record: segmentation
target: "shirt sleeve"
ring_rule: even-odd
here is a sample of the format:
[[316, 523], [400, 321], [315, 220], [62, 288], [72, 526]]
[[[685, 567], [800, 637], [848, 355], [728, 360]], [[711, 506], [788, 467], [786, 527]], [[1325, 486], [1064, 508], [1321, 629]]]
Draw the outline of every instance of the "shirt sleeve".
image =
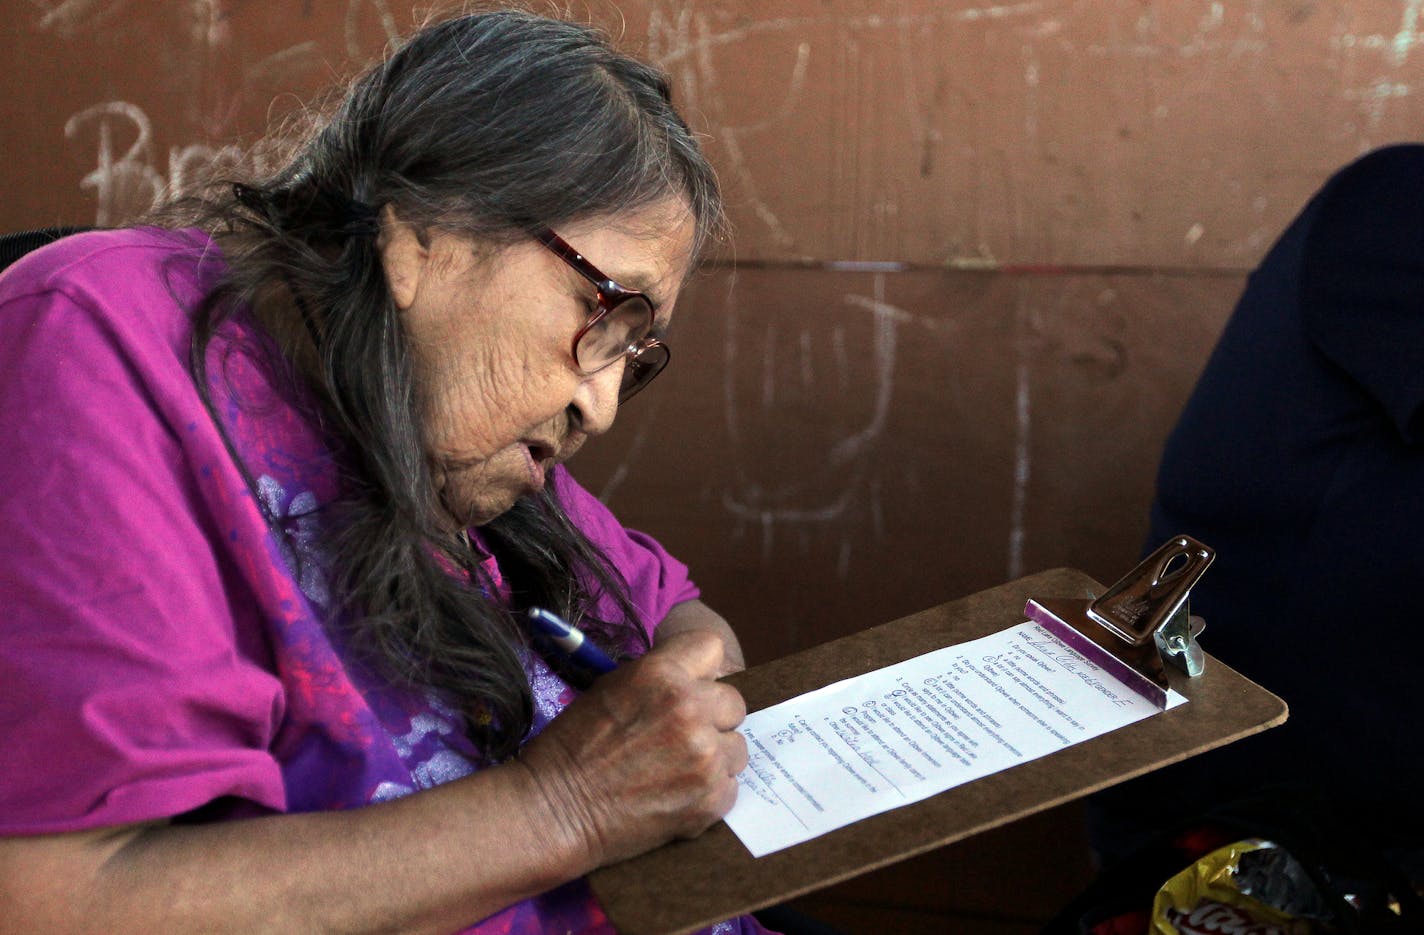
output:
[[691, 579], [687, 566], [668, 553], [653, 537], [641, 532], [625, 528], [604, 504], [586, 490], [561, 466], [554, 473], [555, 490], [566, 512], [583, 533], [604, 552], [615, 570], [623, 576], [628, 585], [630, 598], [650, 636], [674, 605], [700, 597], [700, 591]]
[[1406, 442], [1418, 444], [1424, 431], [1424, 300], [1424, 146], [1400, 145], [1375, 151], [1338, 173], [1322, 193], [1319, 212], [1306, 244], [1301, 287], [1302, 312], [1307, 334], [1317, 348], [1375, 400]]
[[173, 340], [140, 316], [109, 314], [90, 297], [55, 288], [17, 289], [11, 277], [0, 310], [0, 436], [8, 440], [0, 466], [0, 614], [0, 834], [52, 833], [176, 816], [230, 795], [270, 810], [285, 807], [280, 768], [268, 750], [283, 711], [280, 682], [260, 666], [260, 629], [242, 598], [242, 571], [222, 558], [219, 507], [208, 482], [227, 460], [220, 437], [201, 409]]

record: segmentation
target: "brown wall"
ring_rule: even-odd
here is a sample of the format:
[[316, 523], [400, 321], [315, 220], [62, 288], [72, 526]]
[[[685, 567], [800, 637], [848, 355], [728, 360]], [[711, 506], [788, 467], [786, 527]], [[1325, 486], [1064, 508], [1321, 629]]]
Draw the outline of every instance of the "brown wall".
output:
[[[1102, 0], [846, 2], [842, 0], [631, 0], [580, 9], [668, 68], [725, 181], [736, 227], [735, 245], [693, 287], [673, 331], [677, 361], [658, 387], [630, 406], [613, 435], [584, 456], [580, 475], [630, 523], [655, 533], [693, 566], [710, 600], [740, 627], [752, 661], [765, 660], [1040, 568], [1072, 564], [1106, 580], [1127, 570], [1140, 548], [1158, 450], [1250, 268], [1331, 169], [1380, 143], [1419, 137], [1424, 121], [1424, 24], [1418, 0]], [[246, 143], [313, 89], [372, 57], [414, 18], [405, 6], [380, 0], [321, 2], [34, 0], [0, 6], [0, 25], [11, 49], [0, 100], [6, 182], [0, 221], [5, 230], [56, 223], [116, 223], [235, 143]], [[997, 906], [1006, 932], [1044, 907], [1008, 898]], [[910, 898], [892, 876], [880, 895], [903, 911]]]

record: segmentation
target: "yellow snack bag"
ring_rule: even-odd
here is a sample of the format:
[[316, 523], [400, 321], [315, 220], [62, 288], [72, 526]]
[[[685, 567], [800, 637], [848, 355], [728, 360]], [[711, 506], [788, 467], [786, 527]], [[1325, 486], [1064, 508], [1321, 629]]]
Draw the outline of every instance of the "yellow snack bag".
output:
[[1268, 849], [1277, 850], [1274, 843], [1258, 839], [1247, 839], [1227, 845], [1205, 855], [1165, 882], [1154, 898], [1150, 935], [1309, 935], [1321, 931], [1313, 920], [1290, 914], [1250, 895], [1250, 886], [1243, 884], [1242, 863]]

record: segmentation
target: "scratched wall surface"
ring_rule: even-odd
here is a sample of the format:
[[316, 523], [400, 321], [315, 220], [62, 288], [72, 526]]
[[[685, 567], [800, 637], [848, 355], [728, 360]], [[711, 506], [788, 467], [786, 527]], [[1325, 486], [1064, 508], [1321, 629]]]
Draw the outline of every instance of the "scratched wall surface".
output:
[[[1072, 1], [843, 3], [835, 0], [703, 0], [684, 4], [632, 0], [580, 10], [665, 67], [725, 180], [737, 235], [687, 299], [675, 327], [676, 365], [658, 388], [628, 410], [614, 435], [582, 458], [581, 473], [627, 519], [668, 540], [693, 566], [714, 601], [744, 627], [752, 660], [777, 655], [1046, 565], [1074, 564], [1100, 577], [1119, 575], [1138, 550], [1157, 451], [1248, 270], [1328, 171], [1367, 148], [1416, 134], [1421, 122], [1419, 0], [1372, 0], [1365, 3]], [[263, 159], [248, 148], [272, 121], [289, 120], [316, 89], [372, 59], [424, 13], [378, 0], [140, 4], [122, 0], [32, 0], [0, 8], [14, 57], [0, 102], [9, 185], [0, 212], [7, 229], [61, 222], [119, 223], [218, 164]]]
[[[1424, 120], [1418, 0], [1191, 2], [1187, 0], [1086, 0], [1027, 2], [767, 3], [733, 0], [705, 8], [654, 9], [649, 46], [678, 76], [686, 98], [709, 121], [740, 212], [741, 256], [905, 260], [935, 264], [1010, 264], [1250, 266], [1328, 169], [1385, 140], [1416, 137]], [[740, 93], [750, 79], [759, 93]]]
[[757, 658], [770, 658], [1036, 570], [1069, 563], [1104, 578], [1127, 571], [1141, 542], [1157, 449], [1241, 284], [1240, 277], [1151, 273], [1011, 274], [956, 271], [832, 272], [809, 270], [714, 271], [699, 279], [676, 325], [676, 363], [660, 385], [632, 403], [613, 433], [588, 452], [584, 473], [630, 525], [654, 531], [676, 553], [694, 559], [709, 600], [736, 622]]
[[[726, 182], [737, 236], [688, 298], [675, 329], [676, 367], [625, 415], [615, 435], [585, 454], [579, 470], [626, 518], [671, 541], [732, 620], [745, 623], [751, 659], [770, 657], [1045, 565], [1075, 564], [1100, 577], [1118, 575], [1137, 553], [1157, 450], [1247, 271], [1324, 174], [1366, 148], [1415, 135], [1424, 115], [1418, 0], [1217, 3], [1041, 0], [1022, 3], [701, 0], [686, 4], [632, 0], [580, 10], [665, 67]], [[0, 9], [13, 52], [0, 107], [9, 184], [0, 211], [6, 229], [60, 222], [117, 223], [223, 161], [262, 161], [243, 149], [325, 83], [362, 65], [423, 14], [383, 0], [142, 4], [121, 0], [32, 0]]]
[[[1328, 172], [1369, 147], [1418, 135], [1424, 119], [1420, 0], [1186, 2], [1043, 0], [1037, 2], [792, 0], [600, 1], [579, 9], [667, 68], [726, 185], [737, 234], [679, 310], [675, 366], [576, 467], [624, 517], [664, 538], [693, 565], [710, 598], [743, 628], [752, 660], [781, 654], [1035, 569], [1069, 563], [1106, 578], [1124, 571], [1139, 549], [1158, 449], [1249, 269]], [[118, 223], [225, 160], [261, 161], [243, 149], [323, 85], [379, 55], [387, 42], [425, 14], [385, 0], [141, 3], [136, 0], [25, 0], [0, 7], [11, 59], [0, 100], [7, 182], [0, 217], [6, 229], [57, 223]]]
[[[1092, 0], [846, 2], [842, 0], [599, 2], [578, 12], [610, 26], [673, 73], [679, 99], [708, 138], [734, 203], [738, 259], [873, 259], [923, 263], [1250, 267], [1328, 169], [1381, 142], [1418, 136], [1424, 113], [1420, 84], [1420, 0], [1240, 0], [1236, 2]], [[419, 15], [391, 0], [265, 3], [217, 0], [149, 5], [131, 0], [17, 0], [0, 10], [12, 62], [0, 108], [11, 185], [1, 211], [7, 225], [120, 218], [165, 184], [184, 185], [215, 150], [258, 134], [270, 114], [371, 57]]]
[[[1420, 137], [1424, 121], [1423, 0], [622, 0], [579, 0], [573, 14], [603, 23], [664, 67], [724, 180], [737, 235], [686, 296], [672, 332], [676, 363], [574, 467], [630, 524], [653, 532], [692, 566], [709, 600], [738, 626], [751, 661], [763, 661], [1047, 566], [1075, 565], [1104, 580], [1124, 572], [1140, 550], [1158, 450], [1250, 269], [1310, 193], [1336, 167], [1377, 144]], [[380, 55], [387, 42], [425, 14], [393, 0], [18, 0], [0, 5], [10, 64], [0, 81], [3, 230], [61, 223], [118, 224], [215, 165], [263, 159], [246, 151], [272, 120], [290, 119], [316, 89]], [[1018, 838], [993, 836], [820, 895], [811, 907], [857, 931], [1030, 933], [1089, 873], [1073, 816], [1060, 816]]]

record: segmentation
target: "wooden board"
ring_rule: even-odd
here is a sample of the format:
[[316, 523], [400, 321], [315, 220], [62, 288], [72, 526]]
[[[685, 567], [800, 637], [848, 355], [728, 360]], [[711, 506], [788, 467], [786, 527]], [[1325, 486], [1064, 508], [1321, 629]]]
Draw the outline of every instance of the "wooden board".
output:
[[[869, 4], [847, 0], [590, 1], [566, 4], [572, 16], [600, 24], [671, 74], [675, 100], [704, 139], [729, 195], [738, 261], [871, 260], [976, 268], [1038, 265], [1249, 269], [1318, 184], [1338, 165], [1383, 142], [1418, 137], [1424, 119], [1417, 4], [1385, 1], [1289, 0], [1275, 3], [1010, 2]], [[187, 188], [203, 166], [231, 160], [230, 145], [250, 143], [329, 83], [373, 61], [427, 12], [457, 9], [460, 0], [378, 0], [140, 3], [129, 0], [30, 0], [0, 4], [0, 28], [12, 66], [0, 78], [6, 181], [0, 219], [5, 230], [67, 222], [107, 224], [147, 207], [164, 187]]]

